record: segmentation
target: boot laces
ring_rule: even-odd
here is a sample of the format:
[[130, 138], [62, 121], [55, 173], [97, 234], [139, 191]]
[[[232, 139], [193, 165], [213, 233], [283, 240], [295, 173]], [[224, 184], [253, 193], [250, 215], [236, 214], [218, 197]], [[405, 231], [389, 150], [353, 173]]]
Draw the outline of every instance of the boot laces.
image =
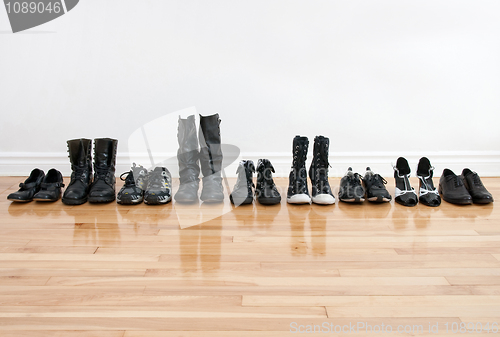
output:
[[103, 179], [101, 180], [105, 180], [107, 177], [109, 173], [109, 168], [107, 167], [95, 167], [94, 170], [95, 170], [95, 174], [96, 180]]
[[321, 186], [326, 190], [326, 183], [328, 183], [328, 167], [332, 167], [329, 163], [328, 156], [328, 143], [326, 143], [325, 146], [319, 146], [319, 151], [313, 160], [315, 160], [315, 185], [319, 190]]
[[293, 165], [294, 174], [296, 182], [295, 187], [297, 188], [297, 192], [299, 193], [305, 190], [307, 182], [307, 174], [305, 168], [305, 163], [307, 155], [307, 147], [303, 144], [299, 145], [296, 145], [294, 150]]

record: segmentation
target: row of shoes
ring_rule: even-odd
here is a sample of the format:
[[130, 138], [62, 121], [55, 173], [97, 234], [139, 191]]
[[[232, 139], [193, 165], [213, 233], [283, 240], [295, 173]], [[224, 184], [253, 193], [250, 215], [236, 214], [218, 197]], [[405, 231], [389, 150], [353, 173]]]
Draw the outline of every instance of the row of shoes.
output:
[[[92, 140], [81, 138], [67, 141], [68, 149], [72, 172], [70, 181], [62, 197], [63, 203], [70, 205], [79, 205], [88, 201], [96, 203], [115, 201], [115, 166], [118, 140], [109, 138], [94, 139], [94, 161], [92, 161]], [[33, 200], [42, 201], [57, 201], [61, 196], [61, 188], [64, 186], [61, 173], [54, 169], [49, 170], [46, 177], [41, 169], [34, 169], [26, 181], [20, 184], [20, 190], [7, 196], [9, 200], [19, 202], [28, 202]]]
[[409, 179], [411, 170], [407, 160], [403, 157], [399, 157], [394, 168], [394, 175], [396, 186], [396, 194], [395, 201], [405, 206], [416, 206], [419, 202], [427, 206], [436, 207], [441, 204], [441, 196], [449, 203], [465, 205], [474, 203], [481, 204], [487, 204], [494, 201], [492, 194], [485, 188], [478, 174], [468, 168], [464, 168], [460, 176], [456, 175], [452, 170], [445, 168], [439, 181], [439, 187], [437, 190], [432, 181], [434, 168], [427, 157], [420, 158], [417, 169], [417, 176], [419, 180], [419, 197], [411, 186]]
[[[307, 204], [314, 203], [324, 205], [329, 205], [334, 204], [336, 200], [333, 194], [328, 180], [329, 156], [329, 138], [322, 136], [316, 136], [314, 140], [313, 153], [312, 161], [308, 171], [306, 169], [306, 164], [309, 142], [308, 138], [304, 136], [296, 136], [293, 140], [293, 160], [291, 170], [289, 176], [289, 184], [287, 194], [287, 202], [293, 204]], [[347, 202], [362, 202], [366, 199], [372, 202], [388, 202], [393, 199], [385, 187], [387, 181], [378, 174], [374, 173], [368, 166], [364, 177], [357, 173], [354, 173], [350, 166], [347, 172], [341, 180], [338, 197], [340, 201]], [[307, 182], [308, 175], [311, 182], [312, 187], [310, 196]]]

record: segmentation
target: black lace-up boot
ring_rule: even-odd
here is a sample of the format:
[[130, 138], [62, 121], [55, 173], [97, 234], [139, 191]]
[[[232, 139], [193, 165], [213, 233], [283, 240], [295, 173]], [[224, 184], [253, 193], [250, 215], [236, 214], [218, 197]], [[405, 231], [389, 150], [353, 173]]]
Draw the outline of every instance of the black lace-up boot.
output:
[[251, 204], [253, 201], [253, 190], [254, 186], [253, 181], [253, 174], [255, 171], [255, 167], [253, 161], [249, 160], [242, 160], [239, 164], [237, 171], [238, 176], [237, 181], [230, 196], [230, 200], [233, 204], [237, 206], [247, 204]]
[[179, 148], [177, 152], [180, 180], [180, 185], [178, 190], [175, 195], [175, 201], [183, 203], [190, 203], [198, 201], [199, 177], [200, 171], [198, 141], [197, 132], [195, 122], [195, 116], [192, 115], [183, 120], [179, 116], [178, 130], [178, 138]]
[[438, 207], [441, 203], [441, 198], [439, 195], [438, 191], [434, 186], [432, 178], [433, 178], [433, 172], [434, 168], [431, 164], [428, 158], [422, 157], [419, 161], [417, 169], [417, 176], [419, 179], [419, 202], [425, 205], [433, 207]]
[[67, 141], [68, 149], [72, 172], [70, 182], [63, 195], [62, 202], [68, 205], [79, 205], [87, 202], [89, 189], [93, 179], [92, 168], [92, 154], [91, 156], [92, 142], [90, 139], [76, 139]]
[[328, 178], [328, 170], [329, 164], [328, 160], [329, 148], [329, 139], [323, 136], [317, 136], [314, 141], [313, 158], [309, 171], [309, 176], [311, 180], [312, 188], [312, 203], [327, 205], [335, 203], [335, 199], [332, 193]]
[[272, 175], [275, 171], [271, 163], [268, 159], [259, 159], [257, 167], [257, 174], [256, 197], [259, 202], [264, 205], [275, 205], [281, 203], [281, 196], [274, 183]]
[[215, 114], [213, 115], [204, 117], [200, 115], [200, 130], [199, 134], [200, 152], [200, 162], [201, 170], [203, 174], [201, 200], [207, 202], [222, 202], [224, 198], [221, 173], [223, 156], [221, 147], [220, 124], [219, 114]]
[[307, 157], [308, 148], [309, 142], [307, 137], [296, 136], [293, 141], [293, 161], [289, 178], [289, 184], [287, 196], [287, 202], [294, 204], [310, 204], [311, 200], [308, 189], [307, 182], [307, 171], [305, 164]]
[[103, 203], [115, 201], [115, 168], [117, 147], [118, 141], [114, 139], [106, 138], [94, 139], [94, 181], [90, 187], [89, 196], [89, 202], [94, 203]]

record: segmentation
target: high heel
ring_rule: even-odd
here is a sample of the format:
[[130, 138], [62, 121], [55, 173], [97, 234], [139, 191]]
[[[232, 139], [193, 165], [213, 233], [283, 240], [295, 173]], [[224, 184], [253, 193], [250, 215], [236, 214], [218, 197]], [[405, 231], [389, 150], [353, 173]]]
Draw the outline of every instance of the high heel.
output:
[[418, 199], [417, 195], [414, 190], [411, 186], [409, 181], [410, 173], [411, 171], [407, 160], [403, 157], [399, 157], [395, 166], [393, 166], [395, 182], [396, 186], [395, 191], [395, 201], [400, 204], [405, 206], [412, 207], [418, 205]]

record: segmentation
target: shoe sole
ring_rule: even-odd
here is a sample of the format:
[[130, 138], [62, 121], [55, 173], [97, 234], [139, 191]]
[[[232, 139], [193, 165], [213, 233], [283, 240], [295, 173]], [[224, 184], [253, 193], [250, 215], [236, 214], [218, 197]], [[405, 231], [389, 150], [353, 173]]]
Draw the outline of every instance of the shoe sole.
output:
[[494, 202], [494, 200], [490, 199], [473, 199], [473, 203], [478, 204], [488, 204]]
[[26, 200], [14, 199], [10, 199], [8, 198], [9, 201], [24, 203], [27, 203], [32, 201], [34, 200]]
[[45, 199], [35, 198], [32, 200], [39, 202], [54, 202], [60, 200], [58, 199]]
[[418, 205], [418, 202], [414, 204], [407, 204], [403, 202], [399, 201], [396, 199], [395, 198], [395, 202], [401, 205], [408, 207], [413, 207]]
[[335, 199], [333, 196], [326, 194], [320, 194], [316, 196], [314, 196], [311, 198], [313, 203], [321, 205], [330, 205], [335, 204]]
[[363, 198], [355, 198], [353, 199], [339, 199], [340, 201], [348, 203], [362, 203], [366, 200]]
[[391, 199], [383, 197], [372, 197], [365, 199], [369, 201], [369, 202], [378, 203], [390, 202], [391, 200]]
[[245, 199], [241, 202], [237, 202], [237, 203], [234, 202], [234, 198], [230, 197], [230, 200], [233, 205], [238, 206], [252, 204], [253, 202], [253, 196], [251, 199], [250, 197]]
[[89, 197], [88, 200], [91, 203], [107, 203], [115, 201], [115, 197], [111, 198], [97, 197]]
[[311, 198], [306, 194], [298, 194], [287, 198], [287, 202], [291, 204], [311, 204]]
[[88, 200], [88, 198], [80, 199], [68, 199], [62, 198], [62, 202], [67, 205], [80, 205], [86, 203]]
[[277, 199], [271, 198], [257, 198], [258, 202], [263, 205], [273, 205], [280, 204], [281, 202], [281, 198]]
[[146, 199], [144, 199], [144, 203], [147, 205], [163, 205], [167, 204], [171, 202], [172, 198], [170, 196], [170, 198], [164, 201], [162, 201], [154, 200], [153, 202], [149, 201]]
[[117, 198], [117, 203], [123, 205], [135, 205], [139, 204], [143, 202], [143, 199], [135, 200], [126, 201], [118, 199]]

